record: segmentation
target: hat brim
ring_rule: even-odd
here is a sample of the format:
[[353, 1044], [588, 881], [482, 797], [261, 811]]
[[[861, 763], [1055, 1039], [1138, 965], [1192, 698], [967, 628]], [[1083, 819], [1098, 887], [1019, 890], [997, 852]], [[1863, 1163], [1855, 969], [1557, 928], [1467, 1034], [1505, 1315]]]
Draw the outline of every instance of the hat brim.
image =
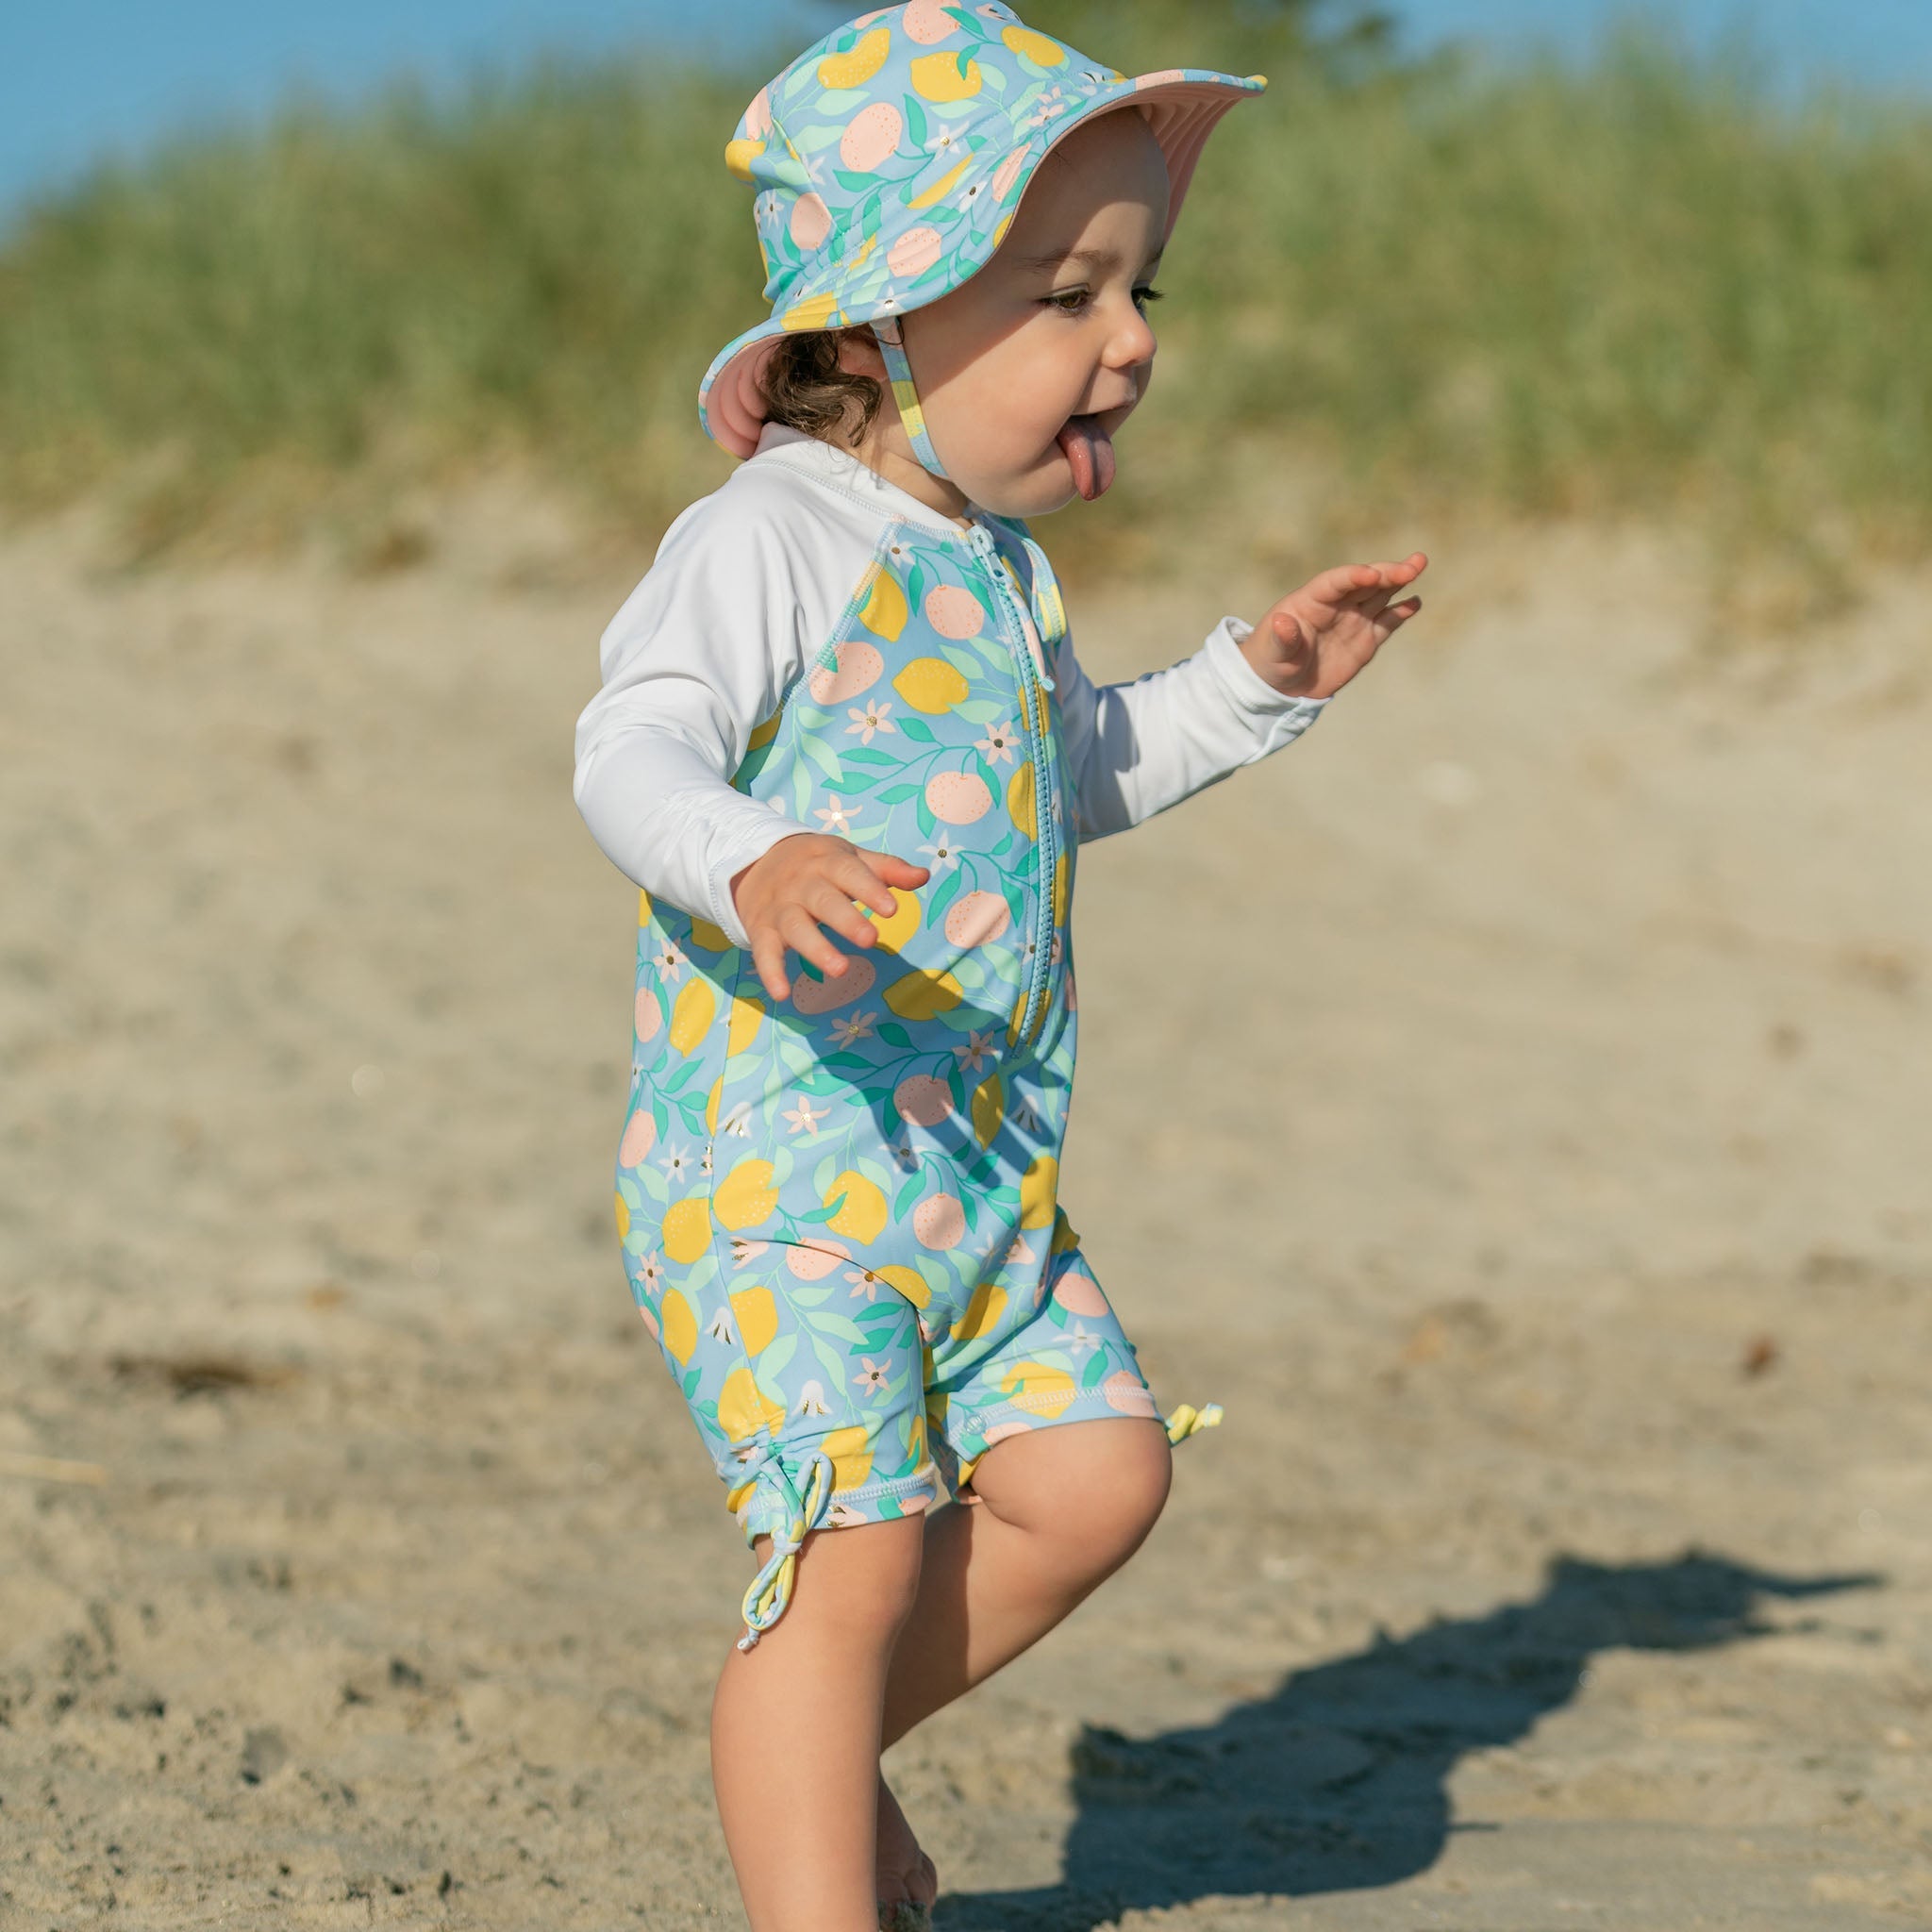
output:
[[[1103, 115], [1131, 108], [1141, 108], [1166, 158], [1170, 187], [1168, 220], [1161, 245], [1171, 238], [1203, 149], [1215, 125], [1233, 106], [1262, 92], [1266, 84], [1260, 76], [1243, 78], [1194, 70], [1170, 70], [1129, 80], [1065, 118], [1016, 178], [1011, 206], [1016, 208], [1046, 156], [1074, 131]], [[741, 460], [756, 452], [767, 410], [759, 381], [769, 358], [785, 335], [796, 332], [774, 316], [744, 332], [719, 352], [700, 387], [700, 421], [711, 439]], [[848, 310], [835, 307], [816, 327], [829, 329], [858, 325], [882, 315], [905, 312], [901, 305], [890, 301]], [[949, 284], [912, 306], [926, 307], [968, 282], [998, 254], [997, 243]]]

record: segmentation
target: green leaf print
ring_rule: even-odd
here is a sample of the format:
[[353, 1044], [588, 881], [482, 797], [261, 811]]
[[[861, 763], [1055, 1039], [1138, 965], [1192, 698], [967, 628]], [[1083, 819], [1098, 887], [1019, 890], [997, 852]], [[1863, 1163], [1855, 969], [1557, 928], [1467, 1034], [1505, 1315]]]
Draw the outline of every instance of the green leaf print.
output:
[[837, 756], [815, 736], [802, 731], [797, 741], [799, 750], [835, 785], [843, 785], [844, 774]]
[[980, 675], [981, 666], [978, 658], [973, 653], [950, 643], [940, 646], [941, 655], [970, 682]]
[[847, 1341], [871, 1345], [869, 1338], [857, 1323], [844, 1315], [829, 1311], [808, 1313], [807, 1322], [821, 1332], [838, 1336]]
[[1097, 1385], [1104, 1377], [1107, 1369], [1108, 1356], [1105, 1349], [1096, 1347], [1082, 1376], [1080, 1384], [1082, 1389], [1090, 1389]]
[[[850, 118], [850, 114], [865, 104], [869, 97], [864, 90], [832, 90], [821, 94], [814, 105], [814, 111], [822, 114]], [[832, 132], [835, 139], [842, 134], [842, 128], [833, 128]], [[802, 138], [793, 136], [794, 145], [803, 145]]]
[[902, 803], [922, 793], [924, 787], [913, 783], [905, 783], [885, 788], [874, 794], [878, 802], [885, 804]]
[[906, 737], [919, 742], [932, 744], [938, 741], [935, 733], [924, 721], [909, 717], [900, 721], [899, 729]]
[[953, 707], [955, 714], [969, 723], [984, 725], [1006, 722], [1007, 714], [1005, 708], [990, 700], [976, 699], [963, 702]]
[[936, 828], [936, 820], [925, 801], [923, 791], [915, 801], [915, 815], [921, 830], [929, 840], [934, 833]]
[[956, 869], [945, 874], [941, 882], [932, 894], [926, 915], [928, 924], [937, 924], [958, 891], [962, 874]]
[[805, 824], [812, 791], [812, 778], [810, 773], [802, 762], [794, 766], [792, 776], [794, 796], [792, 817]]
[[915, 1172], [908, 1178], [894, 1199], [892, 1207], [892, 1214], [895, 1221], [903, 1220], [920, 1195], [924, 1185], [923, 1174]]
[[880, 1162], [863, 1156], [856, 1158], [854, 1164], [858, 1172], [882, 1191], [889, 1184], [891, 1176], [888, 1171]]
[[923, 149], [928, 137], [928, 125], [920, 103], [915, 99], [908, 96], [906, 103], [907, 110], [907, 127], [913, 144]]
[[640, 1186], [659, 1206], [667, 1205], [669, 1200], [668, 1181], [663, 1174], [656, 1166], [644, 1165], [634, 1171]]
[[[791, 139], [792, 146], [802, 153], [814, 153], [838, 142], [842, 137], [843, 129], [840, 125], [808, 127]], [[862, 99], [862, 95], [855, 93], [848, 96], [856, 101]]]
[[684, 1398], [689, 1403], [695, 1400], [701, 1380], [701, 1371], [694, 1367], [684, 1376], [681, 1386]]
[[798, 1211], [791, 1218], [799, 1224], [818, 1224], [828, 1222], [839, 1212], [844, 1199], [842, 1191], [837, 1200], [820, 1208], [807, 1211]]
[[[877, 1029], [877, 1037], [887, 1042], [909, 1051], [913, 1046], [912, 1038], [904, 1026], [895, 1022], [882, 1023]], [[832, 1170], [828, 1166], [824, 1171], [825, 1179], [816, 1184], [822, 1192], [824, 1185], [828, 1183]]]
[[843, 1356], [817, 1335], [809, 1335], [809, 1339], [814, 1354], [835, 1390], [842, 1389], [844, 1383], [845, 1366]]
[[688, 1058], [671, 1076], [659, 1082], [658, 1090], [659, 1095], [669, 1098], [677, 1094], [697, 1074], [699, 1062]]
[[896, 768], [900, 761], [891, 754], [861, 746], [842, 752], [841, 757], [845, 762]]
[[834, 169], [832, 174], [840, 185], [851, 193], [861, 193], [874, 184], [871, 176], [841, 169]]
[[970, 1189], [961, 1189], [959, 1196], [964, 1217], [969, 1230], [977, 1231], [977, 1218], [976, 1191]]
[[837, 1157], [827, 1152], [815, 1169], [812, 1177], [812, 1191], [823, 1197], [833, 1177], [838, 1171]]

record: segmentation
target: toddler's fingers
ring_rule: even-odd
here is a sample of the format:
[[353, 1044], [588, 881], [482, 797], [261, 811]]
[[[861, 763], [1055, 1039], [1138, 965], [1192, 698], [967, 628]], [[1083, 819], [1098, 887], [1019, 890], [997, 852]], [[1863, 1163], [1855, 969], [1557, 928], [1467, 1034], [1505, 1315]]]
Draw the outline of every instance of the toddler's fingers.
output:
[[[829, 876], [805, 885], [800, 893], [800, 901], [815, 921], [830, 925], [857, 945], [867, 946], [876, 943], [877, 929], [853, 904], [854, 895], [849, 883]], [[838, 871], [842, 874], [847, 870], [841, 866]]]
[[[862, 860], [886, 885], [910, 888], [924, 883], [930, 876], [930, 869], [890, 853], [874, 851], [866, 848], [855, 848]], [[881, 899], [873, 901], [880, 910], [889, 913], [896, 909], [896, 902], [889, 891]]]
[[790, 989], [783, 968], [785, 943], [774, 926], [762, 925], [753, 937], [753, 958], [759, 979], [775, 1003], [789, 998]]
[[836, 977], [846, 969], [850, 957], [834, 945], [823, 932], [808, 908], [795, 902], [783, 908], [779, 916], [779, 929], [787, 942], [801, 959], [814, 965], [826, 976]]

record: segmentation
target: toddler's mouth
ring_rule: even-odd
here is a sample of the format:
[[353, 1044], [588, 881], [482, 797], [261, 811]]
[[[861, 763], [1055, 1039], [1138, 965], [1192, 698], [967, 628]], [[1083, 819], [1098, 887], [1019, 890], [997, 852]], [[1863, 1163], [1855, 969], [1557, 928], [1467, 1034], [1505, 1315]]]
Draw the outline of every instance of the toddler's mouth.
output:
[[1084, 500], [1093, 501], [1112, 485], [1115, 475], [1115, 454], [1110, 431], [1098, 414], [1088, 414], [1072, 417], [1060, 429], [1056, 439], [1070, 466], [1076, 490]]

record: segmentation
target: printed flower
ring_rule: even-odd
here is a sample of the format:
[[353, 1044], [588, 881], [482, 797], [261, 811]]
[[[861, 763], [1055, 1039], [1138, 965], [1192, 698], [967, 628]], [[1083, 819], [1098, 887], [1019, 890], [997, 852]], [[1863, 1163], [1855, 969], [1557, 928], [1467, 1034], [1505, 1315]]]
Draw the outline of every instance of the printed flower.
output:
[[708, 1324], [705, 1332], [716, 1341], [728, 1346], [736, 1346], [736, 1336], [728, 1306], [721, 1304]]
[[889, 1151], [902, 1169], [910, 1172], [918, 1166], [920, 1157], [912, 1141], [909, 1128], [902, 1128], [900, 1135], [889, 1144]]
[[831, 795], [830, 807], [816, 808], [814, 814], [824, 821], [827, 832], [849, 833], [851, 829], [850, 813], [853, 808], [842, 806], [837, 793]]
[[924, 143], [925, 151], [931, 154], [938, 155], [948, 153], [958, 140], [958, 132], [949, 125], [942, 127], [941, 131]]
[[720, 1128], [723, 1133], [748, 1138], [751, 1131], [750, 1124], [753, 1108], [751, 1101], [739, 1101], [721, 1118]]
[[706, 1174], [713, 1173], [712, 1145], [708, 1141], [703, 1150], [700, 1164], [700, 1172]]
[[843, 1278], [856, 1285], [849, 1291], [852, 1298], [862, 1298], [869, 1304], [875, 1300], [876, 1296], [886, 1286], [873, 1270], [846, 1271]]
[[1036, 1258], [1024, 1235], [1016, 1232], [1002, 1262], [1002, 1267], [1028, 1264]]
[[784, 1111], [782, 1117], [790, 1123], [792, 1133], [808, 1130], [816, 1138], [819, 1122], [827, 1117], [831, 1110], [829, 1105], [822, 1109], [814, 1110], [807, 1098], [800, 1096], [794, 1108]]
[[977, 1071], [981, 1063], [992, 1051], [993, 1034], [991, 1030], [983, 1033], [969, 1030], [966, 1043], [954, 1045], [952, 1050], [960, 1063], [962, 1070]]
[[731, 1239], [734, 1270], [746, 1266], [758, 1256], [765, 1252], [769, 1244], [761, 1241], [753, 1241], [743, 1237], [734, 1235]]
[[848, 707], [848, 716], [856, 721], [846, 728], [846, 735], [862, 735], [862, 741], [869, 745], [874, 732], [896, 732], [897, 726], [885, 715], [891, 708], [891, 701], [874, 701], [862, 708]]
[[1101, 1344], [1103, 1338], [1086, 1329], [1083, 1324], [1076, 1320], [1072, 1330], [1065, 1338], [1062, 1345], [1078, 1359]]
[[841, 1047], [849, 1046], [858, 1040], [870, 1034], [877, 1017], [875, 1013], [868, 1011], [842, 1017], [833, 1022], [829, 1030], [836, 1044]]
[[1073, 104], [1065, 98], [1063, 88], [1059, 84], [1056, 84], [1039, 97], [1034, 112], [1020, 125], [1024, 128], [1039, 126], [1069, 110]]
[[639, 1275], [647, 1293], [655, 1297], [664, 1275], [664, 1267], [655, 1249], [639, 1262]]
[[851, 1378], [853, 1383], [867, 1394], [883, 1391], [887, 1386], [889, 1379], [887, 1368], [875, 1363], [869, 1357], [861, 1357], [861, 1372]]
[[954, 869], [958, 861], [958, 855], [954, 846], [942, 837], [938, 844], [922, 844], [918, 849], [932, 856], [932, 870], [935, 875]]
[[674, 941], [666, 941], [662, 948], [654, 958], [653, 962], [661, 979], [674, 984], [687, 962], [686, 957]]
[[1015, 756], [1013, 729], [1009, 722], [1004, 721], [990, 727], [987, 737], [976, 741], [976, 748], [980, 750], [991, 763], [1011, 760]]
[[1010, 1107], [1009, 1117], [1013, 1124], [1023, 1131], [1031, 1133], [1040, 1131], [1042, 1124], [1041, 1117], [1031, 1096], [1023, 1091]]
[[829, 1524], [836, 1527], [854, 1526], [870, 1521], [861, 1511], [843, 1502], [834, 1500], [826, 1518]]
[[815, 1379], [807, 1381], [801, 1390], [798, 1400], [792, 1411], [793, 1415], [827, 1415], [830, 1411], [822, 1384]]
[[658, 1163], [673, 1180], [690, 1180], [694, 1165], [691, 1149], [677, 1145], [668, 1145]]

